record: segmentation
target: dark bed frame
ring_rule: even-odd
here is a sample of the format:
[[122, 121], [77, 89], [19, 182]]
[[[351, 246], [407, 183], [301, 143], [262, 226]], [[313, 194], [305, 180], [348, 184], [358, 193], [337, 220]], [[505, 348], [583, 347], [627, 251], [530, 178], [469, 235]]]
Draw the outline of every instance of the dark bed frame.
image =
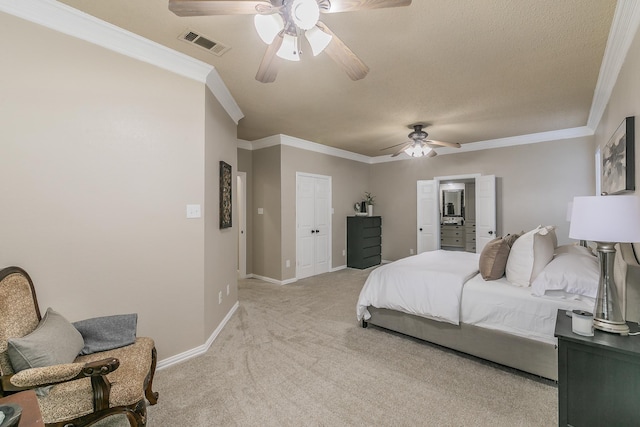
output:
[[[365, 329], [370, 324], [459, 351], [468, 354], [545, 378], [558, 381], [558, 361], [556, 345], [525, 338], [498, 331], [466, 324], [454, 325], [396, 311], [369, 306], [370, 319], [361, 323]], [[640, 267], [637, 254], [640, 254], [640, 244], [620, 244], [617, 251], [614, 276], [618, 290], [624, 301], [623, 307], [628, 321], [640, 321]]]

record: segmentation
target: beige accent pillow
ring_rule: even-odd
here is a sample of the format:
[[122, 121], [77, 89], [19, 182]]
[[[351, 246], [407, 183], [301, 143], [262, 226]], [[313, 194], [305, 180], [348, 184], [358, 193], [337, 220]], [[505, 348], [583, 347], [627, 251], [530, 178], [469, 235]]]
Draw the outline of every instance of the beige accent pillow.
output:
[[492, 280], [496, 280], [504, 276], [506, 265], [509, 255], [510, 247], [507, 241], [501, 238], [497, 238], [487, 243], [480, 254], [479, 263], [479, 270], [482, 277], [485, 281]]
[[554, 252], [554, 237], [549, 229], [545, 227], [540, 226], [526, 233], [520, 237], [514, 242], [510, 252], [505, 271], [508, 282], [518, 286], [528, 287], [537, 276], [552, 259]]
[[76, 328], [61, 315], [48, 307], [47, 311], [34, 331], [21, 338], [12, 338], [8, 340], [8, 355], [15, 372], [31, 368], [51, 366], [61, 364], [72, 363], [84, 345], [83, 338]]
[[502, 238], [505, 240], [509, 247], [510, 248], [512, 247], [514, 243], [518, 238], [524, 234], [524, 231], [522, 231], [522, 232], [514, 234], [508, 234]]

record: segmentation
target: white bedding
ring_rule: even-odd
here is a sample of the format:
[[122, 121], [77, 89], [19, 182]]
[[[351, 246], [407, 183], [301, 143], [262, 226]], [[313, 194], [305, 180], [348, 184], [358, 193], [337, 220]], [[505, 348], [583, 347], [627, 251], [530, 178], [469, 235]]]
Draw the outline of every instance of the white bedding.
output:
[[595, 300], [585, 296], [582, 300], [533, 296], [531, 287], [518, 287], [511, 284], [504, 278], [493, 281], [484, 281], [479, 274], [465, 283], [461, 307], [461, 322], [485, 328], [503, 331], [511, 334], [549, 343], [556, 344], [554, 334], [557, 309], [570, 310], [578, 309], [593, 312]]
[[360, 294], [357, 305], [357, 318], [367, 320], [371, 317], [367, 309], [370, 305], [380, 308], [385, 308], [459, 325], [463, 284], [478, 273], [479, 255], [474, 253], [438, 250], [408, 257], [380, 267], [372, 271], [366, 281]]

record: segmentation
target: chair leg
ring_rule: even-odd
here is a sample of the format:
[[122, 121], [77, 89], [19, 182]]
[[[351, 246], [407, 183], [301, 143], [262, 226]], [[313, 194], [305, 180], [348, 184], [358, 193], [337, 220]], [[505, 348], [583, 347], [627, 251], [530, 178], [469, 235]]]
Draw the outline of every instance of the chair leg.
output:
[[153, 380], [155, 373], [157, 361], [157, 352], [155, 347], [153, 347], [152, 352], [152, 363], [147, 382], [145, 389], [145, 395], [147, 399], [151, 405], [156, 405], [159, 394], [158, 392], [152, 392], [152, 386]]

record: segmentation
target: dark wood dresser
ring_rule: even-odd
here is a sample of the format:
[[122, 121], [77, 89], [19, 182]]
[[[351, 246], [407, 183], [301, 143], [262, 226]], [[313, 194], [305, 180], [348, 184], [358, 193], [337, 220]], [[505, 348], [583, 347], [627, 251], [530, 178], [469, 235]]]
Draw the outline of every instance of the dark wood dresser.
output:
[[347, 266], [353, 268], [364, 269], [381, 263], [381, 217], [377, 216], [367, 217], [353, 216], [355, 217], [347, 217]]
[[[579, 427], [598, 426], [640, 426], [640, 336], [622, 336], [596, 330], [594, 336], [586, 337], [572, 333], [572, 322], [565, 310], [559, 310], [557, 316], [555, 334], [558, 339], [558, 384], [559, 406], [559, 425]], [[639, 329], [637, 324], [628, 322], [631, 332]]]

